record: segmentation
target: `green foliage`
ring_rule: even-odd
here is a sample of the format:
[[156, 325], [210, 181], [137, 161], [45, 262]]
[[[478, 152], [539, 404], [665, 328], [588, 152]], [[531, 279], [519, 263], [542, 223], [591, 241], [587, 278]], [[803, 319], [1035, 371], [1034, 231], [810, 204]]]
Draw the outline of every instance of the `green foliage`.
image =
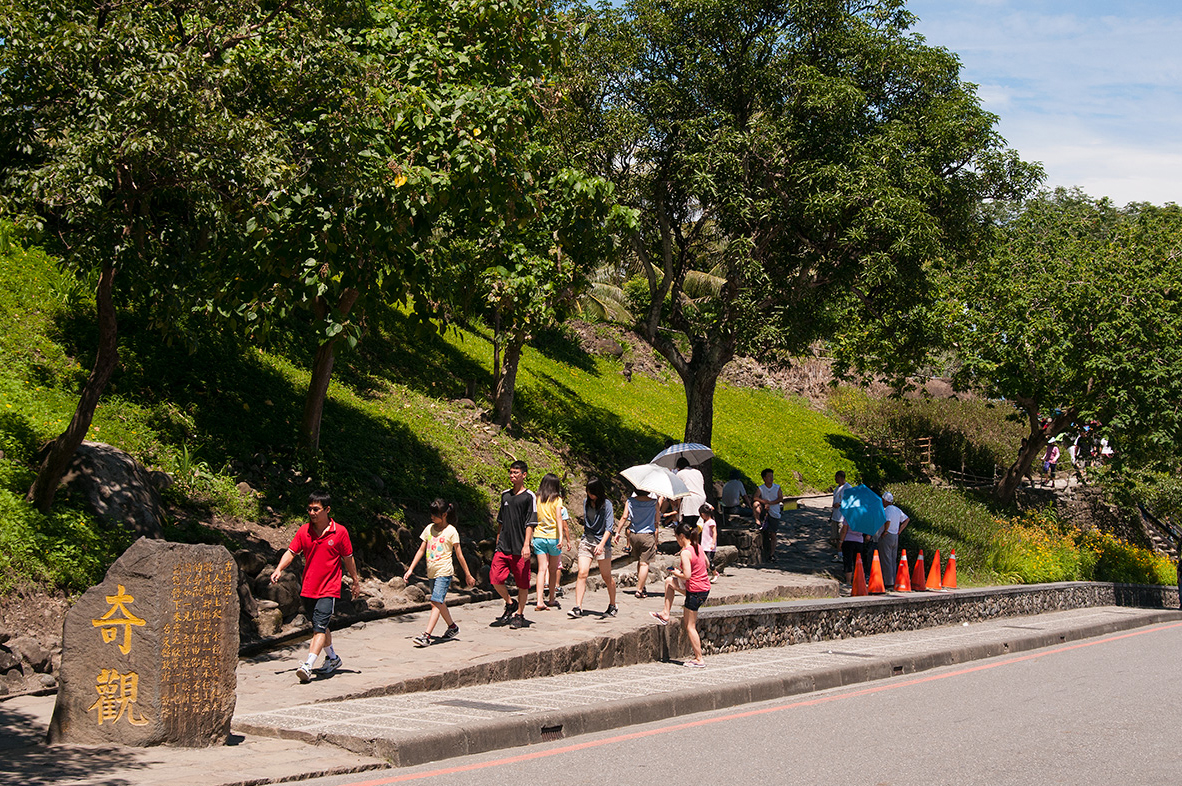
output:
[[945, 559], [954, 548], [957, 555], [958, 579], [969, 584], [1017, 583], [1022, 584], [1080, 580], [1110, 581], [1166, 585], [1176, 583], [1175, 567], [1168, 558], [1098, 530], [1080, 531], [1065, 524], [1047, 510], [1034, 510], [1018, 516], [995, 512], [990, 503], [972, 493], [940, 488], [924, 484], [906, 484], [890, 487], [899, 505], [912, 519], [903, 534], [901, 547], [906, 548], [913, 565], [918, 549], [930, 556], [938, 548]]
[[[1040, 174], [1018, 160], [993, 129], [996, 118], [981, 109], [971, 87], [960, 80], [957, 58], [908, 32], [913, 19], [898, 0], [854, 4], [739, 0], [636, 0], [619, 7], [605, 4], [578, 12], [588, 22], [574, 48], [568, 81], [577, 119], [567, 139], [578, 161], [616, 184], [618, 198], [639, 214], [632, 245], [649, 296], [631, 305], [649, 307], [638, 315], [638, 329], [687, 382], [687, 438], [709, 442], [711, 425], [708, 398], [722, 366], [738, 351], [796, 350], [842, 326], [843, 358], [865, 357], [877, 371], [902, 369], [931, 341], [929, 267], [933, 260], [973, 248], [980, 200], [1023, 194]], [[705, 274], [720, 279], [716, 297], [698, 297]], [[853, 352], [871, 345], [891, 350]]]
[[1013, 419], [1014, 407], [1006, 403], [977, 399], [940, 399], [928, 398], [908, 399], [872, 397], [860, 389], [843, 385], [833, 390], [828, 402], [829, 409], [855, 433], [874, 445], [898, 445], [905, 463], [914, 467], [921, 462], [916, 440], [930, 437], [932, 441], [932, 460], [937, 467], [946, 470], [966, 471], [984, 477], [993, 477], [995, 466], [1009, 466], [1027, 429]]
[[73, 592], [82, 591], [101, 580], [108, 566], [130, 544], [132, 537], [122, 530], [110, 530], [84, 511], [62, 505], [46, 517], [23, 501], [24, 491], [32, 480], [32, 473], [11, 460], [0, 459], [0, 590], [9, 591], [16, 585], [29, 582], [41, 582]]
[[993, 252], [948, 270], [949, 312], [960, 362], [959, 381], [992, 396], [1012, 400], [1032, 415], [1063, 415], [1054, 432], [1074, 421], [1099, 420], [1118, 447], [1117, 461], [1167, 461], [1177, 455], [1182, 418], [1177, 402], [1182, 396], [1182, 347], [1175, 339], [1182, 329], [1182, 267], [1176, 262], [1182, 251], [1182, 207], [1133, 204], [1121, 209], [1078, 192], [1060, 189], [1027, 202], [999, 221]]

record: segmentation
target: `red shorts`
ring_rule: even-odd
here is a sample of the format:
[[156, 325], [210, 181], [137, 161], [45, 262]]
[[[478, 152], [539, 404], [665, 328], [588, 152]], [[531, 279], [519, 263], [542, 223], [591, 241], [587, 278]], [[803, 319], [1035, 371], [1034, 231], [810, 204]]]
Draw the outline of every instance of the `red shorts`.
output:
[[490, 569], [490, 582], [495, 585], [505, 585], [509, 576], [513, 576], [518, 588], [527, 588], [530, 583], [530, 559], [518, 554], [508, 554], [498, 551], [494, 553]]

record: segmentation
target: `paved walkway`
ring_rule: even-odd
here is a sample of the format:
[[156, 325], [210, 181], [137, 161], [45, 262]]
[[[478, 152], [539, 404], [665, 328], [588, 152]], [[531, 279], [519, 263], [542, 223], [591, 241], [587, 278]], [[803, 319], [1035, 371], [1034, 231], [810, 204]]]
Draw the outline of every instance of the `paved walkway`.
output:
[[316, 742], [327, 740], [359, 752], [382, 756], [402, 766], [612, 728], [848, 684], [892, 677], [996, 654], [1011, 653], [1158, 622], [1182, 619], [1180, 612], [1109, 607], [1051, 613], [1029, 618], [1010, 618], [974, 624], [741, 652], [709, 657], [706, 669], [688, 669], [679, 661], [652, 663], [599, 671], [575, 673], [450, 690], [290, 707], [236, 718], [236, 729]]
[[[944, 628], [711, 656], [704, 671], [656, 661], [596, 670], [548, 654], [579, 646], [661, 634], [648, 614], [662, 606], [657, 593], [642, 601], [621, 592], [619, 617], [567, 618], [573, 590], [569, 589], [562, 611], [526, 612], [533, 624], [523, 631], [488, 627], [501, 609], [499, 600], [454, 608], [462, 632], [458, 640], [417, 650], [409, 639], [421, 632], [426, 612], [357, 625], [333, 634], [346, 667], [338, 674], [300, 686], [292, 671], [306, 644], [298, 641], [240, 662], [235, 734], [227, 745], [212, 749], [47, 747], [42, 743], [54, 697], [25, 697], [0, 703], [0, 781], [27, 784], [108, 784], [112, 786], [205, 786], [266, 783], [410, 763], [523, 744], [872, 679], [1177, 617], [1178, 613], [1124, 608], [1091, 609]], [[712, 591], [712, 599], [739, 603], [777, 598], [834, 596], [837, 584], [828, 575], [831, 553], [825, 546], [829, 497], [804, 500], [803, 510], [788, 513], [787, 539], [781, 541], [776, 567], [731, 569]], [[606, 608], [606, 592], [589, 593], [585, 608]]]

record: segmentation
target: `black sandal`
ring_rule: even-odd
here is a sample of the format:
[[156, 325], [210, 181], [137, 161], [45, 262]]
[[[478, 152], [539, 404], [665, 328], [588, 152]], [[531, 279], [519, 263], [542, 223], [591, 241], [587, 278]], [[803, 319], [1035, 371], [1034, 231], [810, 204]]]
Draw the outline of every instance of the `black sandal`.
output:
[[634, 593], [636, 599], [646, 599], [648, 596], [648, 592], [641, 590], [639, 590]]

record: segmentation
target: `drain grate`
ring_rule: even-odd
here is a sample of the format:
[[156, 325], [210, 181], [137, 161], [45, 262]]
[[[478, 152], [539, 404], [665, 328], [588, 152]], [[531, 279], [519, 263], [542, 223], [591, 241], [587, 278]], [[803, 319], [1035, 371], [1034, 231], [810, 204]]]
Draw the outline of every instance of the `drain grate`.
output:
[[511, 705], [460, 699], [454, 699], [436, 702], [434, 704], [439, 705], [497, 712], [515, 712], [524, 711], [526, 707]]
[[563, 726], [560, 724], [552, 726], [543, 726], [541, 729], [541, 742], [548, 742], [560, 740], [564, 738], [563, 731]]

